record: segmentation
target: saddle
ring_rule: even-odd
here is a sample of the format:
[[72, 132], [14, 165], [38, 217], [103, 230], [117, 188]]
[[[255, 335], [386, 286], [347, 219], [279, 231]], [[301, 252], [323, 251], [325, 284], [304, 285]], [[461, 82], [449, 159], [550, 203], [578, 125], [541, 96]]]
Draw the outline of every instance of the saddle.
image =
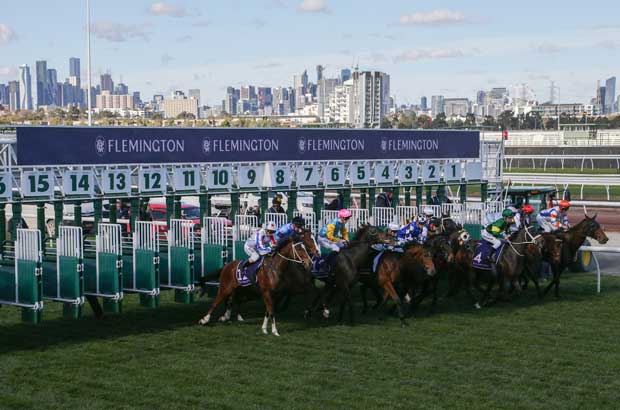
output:
[[493, 267], [492, 264], [496, 264], [499, 259], [504, 248], [505, 244], [502, 245], [493, 255], [492, 261], [490, 257], [493, 251], [493, 247], [488, 241], [482, 240], [477, 244], [472, 261], [472, 266], [477, 269], [493, 271]]
[[259, 260], [251, 264], [247, 259], [240, 262], [237, 268], [236, 273], [236, 278], [241, 287], [248, 287], [257, 284], [257, 273], [261, 266], [264, 260], [262, 255]]

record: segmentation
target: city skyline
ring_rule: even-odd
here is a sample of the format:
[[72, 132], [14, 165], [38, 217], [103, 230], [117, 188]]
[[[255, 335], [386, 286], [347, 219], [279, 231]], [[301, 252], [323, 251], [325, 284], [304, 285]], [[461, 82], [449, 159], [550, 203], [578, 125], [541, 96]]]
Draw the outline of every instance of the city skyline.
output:
[[[518, 5], [488, 6], [476, 0], [466, 8], [454, 1], [444, 1], [436, 6], [415, 6], [399, 0], [388, 8], [368, 1], [270, 0], [222, 5], [214, 2], [180, 1], [159, 2], [140, 0], [128, 4], [113, 0], [103, 4], [93, 1], [93, 83], [107, 70], [146, 96], [161, 92], [168, 95], [174, 89], [200, 89], [204, 103], [218, 104], [228, 85], [286, 86], [292, 83], [294, 74], [308, 69], [314, 82], [314, 66], [322, 64], [325, 78], [336, 77], [340, 70], [359, 63], [360, 69], [388, 72], [392, 79], [392, 92], [398, 103], [418, 103], [421, 96], [441, 95], [471, 98], [477, 90], [523, 83], [530, 84], [541, 102], [547, 99], [550, 79], [561, 87], [561, 102], [588, 102], [595, 94], [596, 80], [611, 77], [620, 65], [618, 34], [620, 27], [612, 18], [617, 13], [600, 13], [601, 9], [618, 10], [619, 6], [604, 0], [596, 10], [556, 1], [536, 5], [535, 9]], [[25, 3], [16, 3], [0, 17], [0, 49], [4, 57], [0, 65], [0, 82], [15, 80], [19, 65], [35, 66], [35, 61], [47, 60], [49, 67], [60, 67], [58, 81], [64, 80], [66, 61], [71, 55], [85, 59], [84, 1], [72, 1], [73, 6], [60, 9], [49, 3], [39, 4], [36, 16]], [[62, 14], [64, 23], [59, 30], [53, 16]], [[49, 33], [42, 42], [39, 34], [47, 28]], [[231, 41], [221, 41], [222, 33]], [[34, 24], [39, 30], [29, 30]]]

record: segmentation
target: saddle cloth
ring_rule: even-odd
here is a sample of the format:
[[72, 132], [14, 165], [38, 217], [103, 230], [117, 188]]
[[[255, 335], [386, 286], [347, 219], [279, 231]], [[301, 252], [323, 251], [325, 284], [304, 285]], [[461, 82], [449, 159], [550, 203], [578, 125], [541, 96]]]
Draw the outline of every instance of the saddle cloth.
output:
[[[485, 240], [481, 240], [477, 245], [474, 254], [472, 262], [472, 266], [477, 269], [486, 270], [492, 270], [492, 266], [489, 262], [489, 257], [493, 249], [491, 244]], [[493, 263], [497, 263], [505, 245], [506, 244], [502, 244], [498, 251], [494, 253], [493, 259]]]
[[329, 277], [335, 266], [335, 264], [338, 254], [337, 252], [331, 252], [324, 256], [317, 258], [313, 259], [311, 271], [314, 277], [318, 279], [324, 279]]
[[249, 264], [249, 262], [247, 259], [240, 262], [237, 268], [236, 273], [236, 278], [241, 287], [246, 287], [254, 285], [257, 283], [257, 273], [261, 266], [263, 262], [263, 256], [259, 260], [254, 263]]

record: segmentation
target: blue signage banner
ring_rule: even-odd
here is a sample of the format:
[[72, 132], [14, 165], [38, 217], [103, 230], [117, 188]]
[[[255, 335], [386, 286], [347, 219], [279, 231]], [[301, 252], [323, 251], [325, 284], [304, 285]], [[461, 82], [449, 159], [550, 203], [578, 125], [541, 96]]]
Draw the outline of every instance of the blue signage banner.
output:
[[308, 129], [204, 128], [186, 129], [170, 128], [130, 128], [112, 127], [108, 128], [66, 127], [18, 127], [17, 132], [17, 163], [23, 166], [52, 165], [145, 164], [247, 162], [278, 161], [326, 161], [349, 160], [416, 159], [479, 159], [480, 142], [479, 131], [378, 130], [374, 129]]

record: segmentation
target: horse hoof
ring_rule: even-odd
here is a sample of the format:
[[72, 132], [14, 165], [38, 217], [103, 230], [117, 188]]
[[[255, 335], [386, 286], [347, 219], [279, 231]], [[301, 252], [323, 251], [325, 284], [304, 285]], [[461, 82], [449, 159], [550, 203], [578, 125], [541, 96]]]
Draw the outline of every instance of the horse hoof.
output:
[[480, 310], [481, 308], [480, 304], [477, 302], [474, 304], [475, 309]]
[[273, 332], [273, 335], [279, 337], [280, 337], [280, 334], [276, 331], [277, 332]]
[[244, 322], [244, 318], [240, 315], [237, 315], [237, 321], [240, 322]]
[[324, 319], [329, 319], [330, 315], [330, 311], [328, 309], [324, 309], [322, 313]]
[[269, 334], [267, 330], [266, 329], [262, 329], [262, 333], [265, 335], [268, 335]]
[[408, 327], [408, 323], [407, 322], [403, 320], [402, 322], [401, 320], [401, 328], [405, 328]]

